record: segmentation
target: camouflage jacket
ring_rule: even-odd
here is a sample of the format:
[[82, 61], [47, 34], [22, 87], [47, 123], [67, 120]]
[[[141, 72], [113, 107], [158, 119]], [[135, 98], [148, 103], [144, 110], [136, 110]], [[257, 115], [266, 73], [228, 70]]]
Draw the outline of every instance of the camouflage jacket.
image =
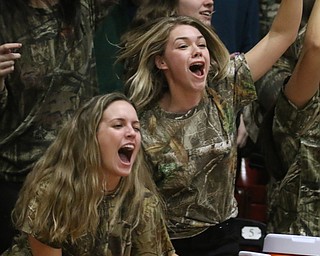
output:
[[273, 125], [273, 133], [274, 139], [277, 143], [277, 152], [282, 159], [283, 167], [286, 171], [286, 176], [278, 182], [273, 184], [270, 205], [270, 212], [269, 231], [271, 232], [315, 236], [320, 236], [320, 98], [319, 91], [304, 109], [298, 109], [286, 99], [283, 93], [280, 94], [276, 107]]
[[[73, 243], [67, 241], [61, 244], [51, 241], [40, 241], [55, 248], [62, 248], [62, 252], [64, 256], [116, 256], [145, 255], [170, 256], [174, 251], [166, 227], [164, 219], [162, 217], [159, 199], [150, 192], [149, 190], [145, 189], [144, 196], [141, 200], [141, 213], [138, 225], [133, 225], [128, 219], [129, 215], [135, 214], [135, 211], [124, 206], [119, 217], [115, 223], [111, 232], [110, 230], [109, 217], [114, 208], [119, 189], [114, 194], [105, 196], [99, 207], [100, 221], [94, 241], [91, 234], [83, 236]], [[38, 191], [38, 198], [34, 198], [29, 205], [29, 212], [21, 234], [15, 237], [13, 246], [2, 255], [5, 256], [32, 256], [31, 250], [28, 243], [27, 233], [37, 238], [32, 228], [34, 214], [37, 210], [37, 206], [43, 200], [40, 196], [43, 194], [44, 186]], [[127, 198], [125, 202], [131, 199]]]
[[243, 55], [237, 55], [230, 63], [230, 71], [228, 77], [220, 83], [208, 87], [205, 95], [200, 104], [183, 115], [165, 112], [157, 103], [152, 107], [144, 112], [140, 117], [144, 148], [153, 170], [154, 178], [166, 203], [169, 222], [168, 230], [171, 238], [179, 238], [190, 237], [203, 231], [210, 226], [217, 224], [237, 215], [237, 207], [234, 192], [236, 153], [235, 135], [236, 131], [236, 115], [240, 108], [254, 99], [256, 95], [251, 75]]
[[[36, 9], [29, 6], [30, 15], [26, 18], [27, 24], [18, 23], [19, 19], [8, 27], [4, 27], [7, 10], [0, 10], [0, 44], [11, 42], [19, 42], [23, 44], [20, 50], [22, 58], [16, 61], [14, 72], [6, 78], [6, 89], [0, 93], [0, 178], [13, 181], [22, 181], [31, 168], [55, 137], [61, 125], [79, 106], [85, 100], [96, 94], [98, 90], [94, 57], [92, 53], [93, 49], [93, 35], [97, 20], [92, 0], [81, 0], [81, 10], [79, 35], [75, 36], [70, 29], [61, 30], [61, 22], [57, 20], [58, 7], [54, 7], [50, 9]], [[16, 15], [26, 15], [17, 10]]]

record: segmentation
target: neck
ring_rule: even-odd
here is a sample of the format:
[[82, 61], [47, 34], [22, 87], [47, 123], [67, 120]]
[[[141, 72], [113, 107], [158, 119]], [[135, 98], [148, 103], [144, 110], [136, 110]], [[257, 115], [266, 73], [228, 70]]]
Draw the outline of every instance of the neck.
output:
[[114, 193], [117, 189], [120, 183], [121, 179], [121, 177], [107, 177], [107, 179], [103, 184], [103, 190], [106, 194], [110, 194]]
[[178, 97], [171, 93], [167, 93], [161, 98], [160, 103], [161, 108], [168, 112], [180, 114], [183, 114], [195, 107], [199, 104], [203, 96], [203, 93], [198, 93], [200, 94], [193, 93], [189, 95], [181, 95]]

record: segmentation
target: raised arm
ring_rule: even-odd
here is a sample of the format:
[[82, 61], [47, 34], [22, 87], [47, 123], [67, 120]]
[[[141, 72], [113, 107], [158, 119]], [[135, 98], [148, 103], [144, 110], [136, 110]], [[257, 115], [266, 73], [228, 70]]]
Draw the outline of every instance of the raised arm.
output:
[[298, 107], [303, 107], [315, 94], [318, 89], [319, 91], [320, 73], [320, 0], [316, 0], [310, 17], [308, 23], [302, 50], [297, 64], [285, 88], [285, 93], [288, 99]]
[[252, 76], [254, 81], [256, 81], [265, 74], [295, 40], [297, 35], [301, 20], [303, 3], [303, 0], [282, 0], [282, 1], [277, 14], [267, 35], [257, 43], [257, 45], [245, 54], [246, 59], [250, 68]]

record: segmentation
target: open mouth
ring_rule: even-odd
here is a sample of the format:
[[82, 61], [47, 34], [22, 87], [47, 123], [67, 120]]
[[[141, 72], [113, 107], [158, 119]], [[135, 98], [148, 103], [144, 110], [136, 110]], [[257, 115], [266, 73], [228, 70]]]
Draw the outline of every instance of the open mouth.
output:
[[190, 71], [198, 76], [200, 76], [204, 75], [204, 64], [202, 63], [193, 63], [195, 64], [191, 64], [190, 68], [189, 66]]
[[203, 11], [199, 13], [204, 16], [211, 17], [213, 13], [214, 12], [207, 10], [209, 11]]
[[120, 148], [118, 152], [120, 159], [125, 163], [130, 163], [131, 158], [133, 153], [134, 147], [133, 145], [128, 145], [130, 144], [126, 145]]

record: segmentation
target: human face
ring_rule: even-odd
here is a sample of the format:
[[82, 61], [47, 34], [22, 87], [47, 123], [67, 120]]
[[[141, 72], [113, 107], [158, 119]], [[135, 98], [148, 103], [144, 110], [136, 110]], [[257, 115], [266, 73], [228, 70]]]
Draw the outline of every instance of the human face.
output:
[[163, 70], [170, 88], [171, 92], [175, 91], [179, 94], [184, 93], [193, 93], [198, 92], [202, 93], [205, 87], [210, 65], [210, 56], [206, 44], [206, 40], [197, 28], [189, 25], [177, 25], [170, 33], [164, 54], [165, 55], [156, 57], [156, 64], [159, 69]]
[[198, 19], [207, 25], [211, 25], [211, 21], [212, 15], [214, 8], [214, 1], [212, 0], [179, 0], [178, 8], [177, 10], [177, 14], [182, 16], [190, 16]]
[[140, 147], [141, 139], [140, 130], [140, 126], [136, 111], [131, 104], [122, 100], [111, 103], [105, 110], [100, 123], [98, 127], [97, 138], [99, 144], [102, 161], [102, 169], [106, 176], [107, 184], [105, 184], [109, 191], [115, 189], [119, 182], [121, 177], [128, 176], [130, 173]]

